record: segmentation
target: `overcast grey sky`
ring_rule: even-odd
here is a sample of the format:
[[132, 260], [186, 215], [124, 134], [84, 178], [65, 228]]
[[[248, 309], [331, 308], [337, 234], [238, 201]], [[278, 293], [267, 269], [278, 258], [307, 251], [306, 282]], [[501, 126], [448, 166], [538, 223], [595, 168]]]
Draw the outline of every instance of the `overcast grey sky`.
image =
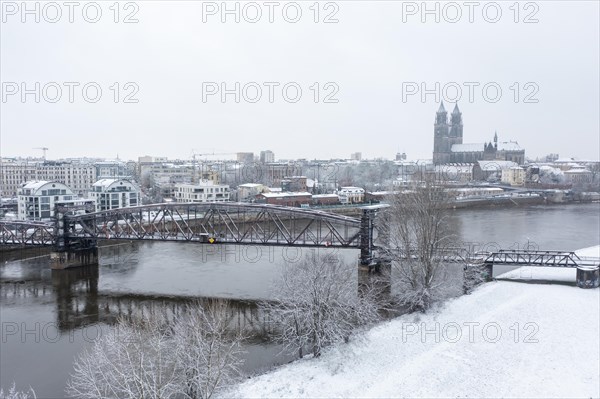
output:
[[[62, 3], [26, 2], [33, 11], [38, 6], [40, 22], [34, 14], [23, 14], [21, 2], [3, 2], [0, 46], [2, 91], [0, 152], [2, 156], [42, 155], [32, 147], [49, 147], [48, 158], [91, 156], [131, 159], [144, 155], [190, 158], [193, 149], [200, 153], [273, 150], [277, 158], [346, 158], [354, 151], [361, 151], [364, 158], [392, 158], [399, 149], [412, 158], [432, 158], [434, 114], [438, 107], [435, 96], [436, 83], [449, 100], [456, 98], [456, 85], [463, 89], [459, 104], [464, 117], [464, 142], [489, 142], [497, 129], [500, 140], [517, 140], [530, 158], [556, 152], [562, 157], [599, 158], [599, 1], [575, 1], [497, 2], [427, 2], [432, 14], [423, 14], [422, 2], [374, 1], [296, 2], [255, 3], [239, 2], [239, 23], [233, 14], [222, 15], [222, 2], [170, 1], [105, 2], [98, 2], [102, 14], [95, 24], [96, 3], [80, 2], [72, 9], [73, 24], [69, 22], [69, 7]], [[210, 94], [223, 83], [233, 91], [239, 81], [240, 103], [235, 102], [235, 94]], [[35, 82], [39, 82], [40, 103], [35, 103]], [[423, 85], [432, 91], [422, 100], [420, 91]], [[67, 82], [75, 82], [72, 104]], [[101, 87], [102, 95], [94, 104], [95, 87]], [[123, 102], [136, 88], [140, 89], [130, 97], [138, 103]], [[255, 81], [263, 92], [256, 103], [256, 88]], [[23, 82], [32, 93], [22, 97]], [[259, 21], [252, 23], [258, 9], [263, 13]], [[89, 82], [87, 96], [82, 95], [82, 87]], [[56, 86], [61, 86], [62, 96], [57, 100]], [[138, 23], [124, 23], [124, 18], [137, 19]], [[269, 86], [273, 89], [273, 102], [269, 102]], [[287, 84], [287, 98], [281, 90]]]

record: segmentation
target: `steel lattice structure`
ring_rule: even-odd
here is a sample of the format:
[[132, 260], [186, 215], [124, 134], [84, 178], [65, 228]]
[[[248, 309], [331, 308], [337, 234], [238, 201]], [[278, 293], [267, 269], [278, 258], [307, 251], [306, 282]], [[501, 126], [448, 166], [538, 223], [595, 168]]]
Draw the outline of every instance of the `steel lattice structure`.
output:
[[583, 266], [598, 267], [599, 260], [596, 258], [588, 258], [579, 256], [573, 252], [549, 251], [505, 250], [492, 253], [485, 259], [484, 263], [492, 265], [538, 266], [575, 268]]
[[113, 239], [146, 240], [273, 245], [307, 246], [357, 247], [361, 244], [359, 239], [360, 219], [332, 214], [316, 210], [275, 206], [262, 204], [224, 203], [169, 203], [116, 209], [107, 211], [73, 215], [68, 209], [64, 210], [64, 216], [58, 218], [54, 224], [25, 221], [14, 222], [0, 221], [1, 244], [38, 245], [56, 245], [60, 247], [81, 239]]
[[0, 221], [0, 244], [7, 245], [53, 245], [55, 237], [54, 229], [53, 225], [41, 222], [25, 221]]

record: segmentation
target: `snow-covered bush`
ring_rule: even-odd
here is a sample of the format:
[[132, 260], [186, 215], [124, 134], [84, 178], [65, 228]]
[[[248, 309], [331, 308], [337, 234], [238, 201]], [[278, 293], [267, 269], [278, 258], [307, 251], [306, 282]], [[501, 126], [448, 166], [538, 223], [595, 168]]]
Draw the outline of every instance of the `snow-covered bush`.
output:
[[210, 398], [217, 390], [231, 383], [238, 370], [241, 336], [227, 333], [227, 302], [216, 301], [204, 308], [199, 304], [189, 306], [171, 323], [162, 313], [150, 312], [135, 321], [120, 320], [114, 333], [105, 334], [95, 342], [91, 349], [84, 351], [74, 362], [74, 371], [67, 385], [67, 394], [79, 398]]
[[356, 327], [378, 319], [377, 306], [373, 296], [368, 292], [363, 292], [359, 295], [356, 279], [356, 267], [344, 263], [333, 254], [321, 256], [312, 253], [299, 262], [286, 264], [283, 268], [281, 274], [274, 287], [275, 300], [261, 304], [261, 309], [272, 318], [275, 326], [275, 337], [290, 350], [297, 351], [301, 358], [305, 348], [309, 348], [315, 357], [320, 356], [322, 349], [329, 344], [348, 341], [352, 332]]

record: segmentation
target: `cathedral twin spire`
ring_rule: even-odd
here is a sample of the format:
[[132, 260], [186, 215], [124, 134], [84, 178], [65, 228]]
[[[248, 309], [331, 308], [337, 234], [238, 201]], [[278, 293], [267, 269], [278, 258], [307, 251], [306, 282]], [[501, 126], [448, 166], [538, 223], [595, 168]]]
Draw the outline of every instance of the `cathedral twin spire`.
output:
[[[448, 124], [447, 113], [445, 109], [443, 101], [442, 101], [436, 114], [436, 124]], [[462, 114], [459, 109], [456, 102], [454, 109], [451, 114], [450, 123], [452, 125], [462, 125]]]
[[[443, 113], [447, 113], [444, 106], [443, 99], [440, 104], [440, 106], [437, 112], [439, 114]], [[461, 114], [460, 109], [459, 111], [458, 105], [456, 102], [455, 105], [454, 109], [452, 113], [454, 115]]]

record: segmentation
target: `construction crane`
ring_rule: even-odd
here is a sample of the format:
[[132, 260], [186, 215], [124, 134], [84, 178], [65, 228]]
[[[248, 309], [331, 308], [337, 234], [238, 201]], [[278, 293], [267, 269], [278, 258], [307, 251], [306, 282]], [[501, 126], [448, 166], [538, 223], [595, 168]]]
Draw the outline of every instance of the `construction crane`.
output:
[[[193, 162], [192, 163], [193, 167], [192, 174], [192, 184], [196, 184], [198, 180], [197, 171], [197, 161], [196, 156], [204, 156], [213, 155], [211, 156], [220, 155], [232, 155], [237, 153], [216, 153], [213, 149], [213, 153], [196, 153], [194, 149], [192, 149], [192, 158]], [[208, 160], [206, 159], [206, 157], [204, 161]]]
[[46, 152], [50, 149], [47, 147], [36, 147], [32, 149], [39, 149], [43, 151], [43, 159], [46, 160]]

